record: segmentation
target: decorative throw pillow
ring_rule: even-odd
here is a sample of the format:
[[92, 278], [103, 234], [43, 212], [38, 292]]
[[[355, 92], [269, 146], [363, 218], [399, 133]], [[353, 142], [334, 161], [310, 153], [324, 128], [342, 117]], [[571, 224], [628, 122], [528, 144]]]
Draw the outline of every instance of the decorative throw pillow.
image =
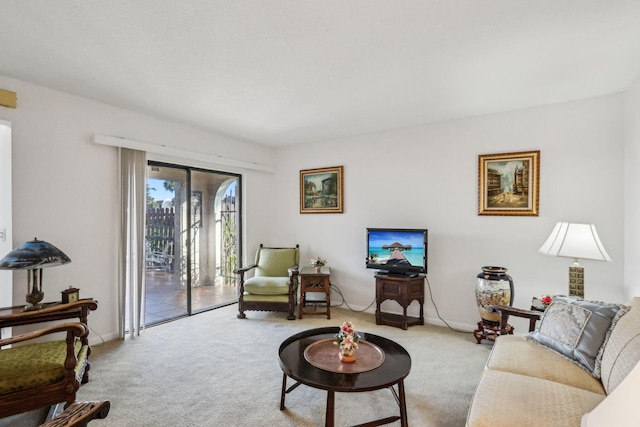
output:
[[602, 352], [615, 323], [627, 310], [626, 306], [586, 301], [581, 299], [566, 297], [555, 297], [552, 304], [547, 308], [535, 330], [527, 335], [526, 339], [539, 343], [566, 357], [592, 374], [595, 378], [600, 378], [600, 364], [602, 356]]

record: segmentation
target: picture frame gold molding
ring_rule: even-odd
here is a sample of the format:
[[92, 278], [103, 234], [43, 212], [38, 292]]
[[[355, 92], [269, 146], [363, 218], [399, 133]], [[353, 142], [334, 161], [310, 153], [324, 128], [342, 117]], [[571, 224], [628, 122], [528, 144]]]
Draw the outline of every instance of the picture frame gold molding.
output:
[[307, 169], [300, 171], [300, 214], [319, 213], [343, 213], [343, 204], [344, 200], [343, 191], [343, 165], [323, 168]]
[[533, 151], [478, 155], [478, 215], [483, 216], [539, 216], [540, 155], [539, 151]]

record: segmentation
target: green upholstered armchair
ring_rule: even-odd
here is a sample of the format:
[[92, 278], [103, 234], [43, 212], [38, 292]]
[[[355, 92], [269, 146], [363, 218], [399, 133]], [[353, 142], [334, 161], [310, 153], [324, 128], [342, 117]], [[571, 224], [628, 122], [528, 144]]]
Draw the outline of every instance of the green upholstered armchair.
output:
[[[0, 340], [0, 418], [50, 406], [64, 401], [67, 407], [75, 401], [76, 392], [80, 386], [87, 364], [89, 346], [80, 340], [88, 335], [88, 328], [81, 322], [68, 322], [31, 332]], [[53, 333], [66, 333], [66, 339], [42, 342], [35, 342], [6, 348], [2, 347], [31, 340]]]
[[[239, 311], [238, 318], [242, 319], [246, 317], [244, 311], [249, 310], [288, 312], [288, 320], [294, 320], [296, 317], [294, 313], [296, 303], [298, 282], [299, 250], [298, 244], [293, 248], [277, 248], [265, 247], [261, 244], [257, 251], [254, 264], [234, 270], [239, 276], [240, 285], [238, 292], [238, 299]], [[245, 278], [248, 272], [253, 270], [253, 277]]]

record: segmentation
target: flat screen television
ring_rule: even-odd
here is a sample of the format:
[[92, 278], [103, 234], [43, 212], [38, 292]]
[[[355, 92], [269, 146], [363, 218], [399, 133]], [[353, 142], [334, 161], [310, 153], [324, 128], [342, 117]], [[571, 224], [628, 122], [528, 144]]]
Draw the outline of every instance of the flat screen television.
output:
[[420, 273], [427, 273], [428, 229], [376, 228], [367, 228], [367, 249], [366, 268], [377, 269], [383, 274], [410, 275], [416, 275]]

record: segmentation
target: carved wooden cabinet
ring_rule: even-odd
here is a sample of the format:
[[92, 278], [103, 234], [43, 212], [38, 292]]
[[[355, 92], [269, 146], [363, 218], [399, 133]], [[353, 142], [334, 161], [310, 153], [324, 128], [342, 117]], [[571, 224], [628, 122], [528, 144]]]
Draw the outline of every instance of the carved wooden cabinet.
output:
[[[418, 275], [415, 277], [377, 274], [375, 277], [376, 281], [376, 325], [386, 325], [399, 327], [406, 330], [409, 326], [418, 325], [424, 325], [424, 313], [423, 309], [424, 301], [424, 275]], [[403, 315], [381, 312], [381, 304], [386, 300], [392, 300], [397, 302], [403, 309]], [[419, 317], [407, 316], [407, 307], [416, 299], [419, 304]]]

